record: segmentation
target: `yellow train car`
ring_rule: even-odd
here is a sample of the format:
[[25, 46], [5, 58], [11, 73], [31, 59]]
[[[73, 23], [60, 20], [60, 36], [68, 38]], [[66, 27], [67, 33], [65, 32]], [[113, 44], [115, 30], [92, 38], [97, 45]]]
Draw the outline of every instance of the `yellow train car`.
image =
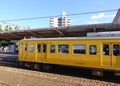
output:
[[22, 65], [25, 65], [35, 67], [42, 66], [39, 64], [44, 64], [43, 68], [49, 69], [49, 66], [45, 66], [45, 64], [53, 64], [69, 66], [82, 67], [94, 69], [93, 74], [94, 75], [103, 75], [103, 70], [109, 70], [114, 71], [116, 75], [119, 75], [120, 73], [120, 37], [69, 37], [67, 38], [38, 38], [24, 39], [20, 41], [19, 42], [19, 60]]

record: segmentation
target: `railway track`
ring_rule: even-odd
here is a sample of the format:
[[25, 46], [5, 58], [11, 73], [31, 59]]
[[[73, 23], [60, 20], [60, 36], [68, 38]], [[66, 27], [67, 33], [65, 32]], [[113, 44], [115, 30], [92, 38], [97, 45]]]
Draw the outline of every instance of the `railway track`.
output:
[[18, 65], [18, 61], [17, 56], [12, 56], [14, 57], [11, 56], [7, 56], [9, 57], [0, 57], [0, 65], [9, 66], [13, 66], [14, 67]]
[[[87, 70], [76, 68], [66, 67], [54, 66], [53, 69], [54, 70], [49, 73], [54, 74], [55, 74], [67, 76], [75, 77], [80, 78], [84, 78], [92, 80], [98, 80], [107, 82], [112, 83], [119, 84], [120, 86], [120, 77], [116, 77], [112, 76], [111, 75], [106, 77], [107, 76], [103, 77], [98, 77], [90, 75], [90, 74], [89, 70]], [[0, 65], [4, 66], [11, 67], [19, 69], [24, 69], [22, 70], [26, 69], [26, 68], [19, 67], [17, 58], [15, 57], [7, 57], [5, 58], [0, 58]], [[4, 85], [4, 84], [3, 82], [3, 86], [9, 86], [11, 86], [6, 84]], [[34, 70], [28, 69], [26, 70], [30, 71], [32, 71]], [[2, 84], [1, 82], [0, 84]]]

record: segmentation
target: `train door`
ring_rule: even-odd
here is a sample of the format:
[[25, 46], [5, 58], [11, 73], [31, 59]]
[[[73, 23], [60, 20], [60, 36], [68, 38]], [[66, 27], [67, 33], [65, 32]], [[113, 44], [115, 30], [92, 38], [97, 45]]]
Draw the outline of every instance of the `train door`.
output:
[[120, 66], [120, 62], [119, 64], [120, 58], [120, 43], [104, 43], [102, 46], [102, 53], [103, 51], [102, 56], [102, 65], [105, 66]]
[[102, 53], [103, 51], [102, 58], [102, 65], [105, 66], [120, 66], [120, 61], [119, 63], [120, 57], [119, 59], [120, 55], [120, 43], [104, 43], [102, 46]]
[[112, 50], [112, 64], [115, 68], [116, 65], [116, 67], [120, 67], [120, 43], [113, 43], [112, 46], [113, 47]]
[[102, 65], [103, 66], [112, 66], [112, 46], [111, 48], [112, 44], [110, 43], [103, 43], [102, 46], [102, 59], [101, 57], [102, 61], [101, 59], [102, 63], [101, 61]]
[[24, 44], [23, 45], [23, 59], [26, 60], [27, 60], [28, 56], [28, 44], [26, 43]]
[[42, 61], [46, 61], [47, 59], [47, 45], [46, 44], [42, 44]]
[[18, 51], [19, 57], [19, 59], [23, 59], [23, 43], [20, 43], [18, 49], [19, 47], [19, 53]]
[[31, 43], [27, 46], [29, 46], [28, 51], [29, 54], [28, 55], [29, 59], [28, 57], [28, 60], [31, 61], [35, 62], [36, 58], [36, 54], [35, 50], [36, 52], [35, 44], [33, 43]]
[[46, 61], [47, 57], [47, 45], [45, 44], [37, 44], [37, 61], [42, 62]]

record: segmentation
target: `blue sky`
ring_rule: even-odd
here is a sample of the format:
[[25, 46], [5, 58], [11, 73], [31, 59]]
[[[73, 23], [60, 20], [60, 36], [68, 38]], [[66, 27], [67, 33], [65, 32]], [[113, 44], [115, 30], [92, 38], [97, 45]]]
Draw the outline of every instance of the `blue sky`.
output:
[[[49, 16], [60, 15], [62, 10], [64, 9], [65, 10], [67, 14], [80, 13], [89, 12], [105, 10], [119, 9], [120, 7], [120, 0], [0, 0], [0, 21], [5, 20], [17, 19], [30, 18], [36, 17]], [[112, 12], [104, 13], [103, 12], [94, 14], [82, 15], [73, 16], [69, 16], [67, 17], [71, 19], [71, 25], [91, 24], [95, 23], [110, 22], [112, 21], [116, 13], [116, 11]], [[45, 18], [47, 19], [28, 20], [22, 21], [10, 21], [3, 24], [8, 24], [9, 22], [12, 26], [12, 24], [17, 25], [24, 27], [37, 28], [49, 27], [49, 18]]]

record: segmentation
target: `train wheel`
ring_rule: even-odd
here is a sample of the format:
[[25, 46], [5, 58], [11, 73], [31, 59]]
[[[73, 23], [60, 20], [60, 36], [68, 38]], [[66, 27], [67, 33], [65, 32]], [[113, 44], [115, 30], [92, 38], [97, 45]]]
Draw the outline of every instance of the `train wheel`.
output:
[[52, 66], [47, 64], [43, 64], [43, 70], [49, 72], [52, 70]]
[[29, 66], [30, 69], [34, 69], [34, 64], [32, 63], [30, 63]]
[[22, 62], [19, 62], [19, 67], [21, 67], [22, 66]]
[[25, 67], [25, 63], [24, 62], [20, 62], [19, 65], [21, 67]]
[[42, 65], [40, 64], [35, 64], [34, 67], [35, 70], [42, 70]]
[[92, 70], [92, 75], [97, 76], [103, 76], [103, 71], [101, 70], [94, 70], [96, 69]]

